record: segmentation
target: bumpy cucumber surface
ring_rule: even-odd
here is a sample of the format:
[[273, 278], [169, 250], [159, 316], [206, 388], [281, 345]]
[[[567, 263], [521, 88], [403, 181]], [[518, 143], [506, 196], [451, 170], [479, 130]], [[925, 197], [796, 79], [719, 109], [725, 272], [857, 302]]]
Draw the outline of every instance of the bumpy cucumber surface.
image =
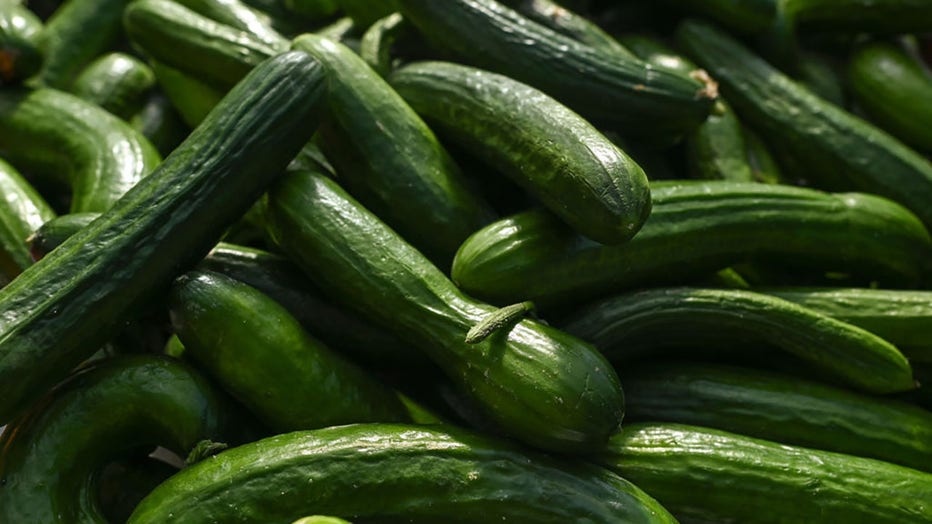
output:
[[276, 436], [231, 449], [186, 469], [159, 487], [140, 504], [130, 519], [129, 524], [234, 522], [241, 523], [288, 523], [309, 513], [324, 513], [347, 518], [412, 523], [447, 522], [475, 523], [506, 520], [510, 522], [645, 523], [671, 523], [676, 521], [661, 507], [632, 484], [604, 469], [587, 464], [559, 463], [547, 457], [526, 452], [504, 442], [450, 428], [398, 425], [353, 425]]
[[496, 309], [466, 297], [429, 261], [325, 176], [312, 173], [292, 173], [281, 180], [269, 193], [267, 216], [271, 237], [322, 289], [422, 351], [442, 369], [458, 387], [482, 406], [490, 417], [511, 435], [531, 444], [550, 450], [589, 452], [603, 445], [608, 436], [617, 430], [623, 414], [623, 396], [617, 378], [607, 361], [588, 343], [528, 318], [474, 346], [465, 343], [466, 332]]
[[24, 6], [12, 1], [0, 2], [0, 85], [19, 83], [37, 73], [41, 69], [43, 56], [38, 43], [38, 37], [43, 27], [40, 19]]
[[635, 162], [588, 122], [565, 106], [534, 88], [500, 75], [457, 64], [438, 62], [422, 62], [403, 67], [391, 74], [391, 84], [419, 114], [536, 197], [549, 209], [582, 234], [599, 242], [617, 244], [633, 237], [649, 215], [651, 206], [649, 186], [644, 172]]
[[146, 95], [155, 87], [156, 79], [150, 67], [136, 58], [122, 53], [111, 53], [92, 62], [76, 79], [71, 91], [79, 97], [96, 104], [122, 119], [127, 120], [141, 109], [146, 99]]
[[32, 264], [33, 260], [30, 254], [27, 238], [48, 221], [55, 217], [55, 213], [36, 190], [10, 165], [0, 158], [0, 271], [5, 280], [11, 280]]
[[237, 86], [193, 134], [154, 172], [142, 180], [102, 216], [0, 290], [0, 386], [0, 423], [8, 421], [101, 345], [146, 304], [152, 294], [168, 285], [174, 276], [204, 256], [233, 221], [241, 216], [313, 134], [323, 92], [323, 73], [318, 64], [305, 54], [287, 53], [266, 62]]

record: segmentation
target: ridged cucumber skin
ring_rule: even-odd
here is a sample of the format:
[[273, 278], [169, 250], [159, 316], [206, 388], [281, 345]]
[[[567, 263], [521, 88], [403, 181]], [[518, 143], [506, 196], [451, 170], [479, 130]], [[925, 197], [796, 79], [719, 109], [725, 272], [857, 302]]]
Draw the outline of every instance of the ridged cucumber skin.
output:
[[583, 463], [562, 463], [548, 457], [521, 450], [510, 444], [449, 427], [374, 424], [345, 426], [276, 436], [227, 450], [176, 475], [143, 500], [130, 519], [128, 524], [171, 523], [288, 523], [309, 513], [327, 513], [352, 520], [371, 517], [379, 522], [441, 522], [484, 523], [489, 521], [603, 523], [609, 522], [668, 523], [676, 522], [665, 510], [636, 487], [603, 468]]
[[905, 467], [876, 460], [823, 451], [784, 445], [707, 428], [667, 423], [626, 425], [625, 431], [614, 437], [601, 463], [640, 486], [678, 517], [753, 524], [826, 523], [884, 523], [927, 522], [932, 520], [932, 475]]
[[158, 61], [223, 90], [228, 89], [238, 82], [258, 64], [276, 53], [275, 49], [251, 34], [217, 22], [199, 14], [171, 0], [135, 0], [125, 10], [124, 25], [129, 38], [149, 56]]
[[72, 91], [76, 96], [101, 107], [123, 120], [128, 120], [142, 108], [150, 91], [155, 87], [156, 79], [152, 69], [135, 57], [121, 53], [110, 53], [99, 58], [87, 66], [75, 80]]
[[365, 32], [360, 43], [360, 57], [377, 73], [383, 77], [387, 77], [391, 72], [393, 68], [391, 49], [397, 39], [406, 32], [411, 30], [410, 26], [400, 13], [394, 13], [373, 23]]
[[932, 208], [928, 204], [932, 199], [932, 163], [888, 134], [814, 94], [781, 73], [720, 30], [702, 22], [688, 20], [678, 28], [678, 39], [689, 54], [718, 81], [723, 94], [741, 118], [760, 133], [774, 149], [786, 172], [802, 173], [824, 189], [875, 193], [898, 202], [910, 209], [928, 226], [932, 226]]
[[141, 446], [162, 445], [184, 456], [199, 440], [208, 439], [227, 442], [233, 436], [235, 417], [226, 397], [209, 382], [184, 364], [164, 357], [144, 356], [128, 356], [109, 359], [77, 372], [27, 414], [10, 425], [0, 441], [0, 516], [3, 522], [58, 523], [65, 524], [106, 522], [97, 503], [96, 477], [106, 464]]
[[0, 2], [0, 85], [20, 83], [36, 74], [42, 68], [43, 54], [38, 43], [38, 36], [43, 28], [42, 21], [27, 8], [11, 1]]
[[920, 33], [932, 30], [932, 4], [923, 0], [777, 0], [779, 7], [779, 16], [785, 17], [795, 26], [799, 26], [800, 30], [862, 31], [877, 34], [887, 34]]
[[178, 277], [172, 288], [169, 309], [173, 328], [186, 349], [185, 353], [264, 423], [277, 433], [364, 422], [407, 422], [406, 412], [396, 393], [307, 334], [295, 318], [273, 300], [246, 284], [217, 273], [193, 271]]
[[788, 259], [824, 270], [842, 270], [905, 286], [918, 285], [931, 243], [928, 232], [913, 214], [899, 205], [879, 197], [857, 193], [833, 194], [789, 186], [719, 181], [652, 183], [653, 212], [641, 231], [630, 243], [607, 247], [588, 240], [571, 231], [548, 213], [533, 210], [500, 220], [473, 234], [460, 248], [452, 267], [452, 278], [466, 293], [499, 304], [509, 304], [532, 299], [540, 307], [560, 306], [565, 307], [625, 289], [684, 282], [753, 257], [766, 257], [769, 261]]
[[154, 61], [152, 65], [160, 87], [187, 125], [192, 128], [197, 127], [224, 96], [226, 90], [220, 90], [197, 79], [188, 74], [160, 62]]
[[635, 56], [617, 40], [600, 28], [597, 24], [557, 3], [550, 0], [507, 0], [500, 3], [509, 7], [531, 20], [593, 48], [608, 53], [617, 54], [624, 57]]
[[932, 152], [932, 132], [926, 124], [932, 120], [932, 77], [917, 60], [893, 44], [882, 42], [874, 42], [860, 48], [851, 56], [848, 67], [848, 84], [860, 108], [864, 109], [876, 123], [908, 144], [927, 153]]
[[623, 392], [609, 363], [590, 344], [536, 321], [526, 319], [475, 346], [464, 343], [467, 330], [497, 309], [466, 297], [431, 263], [329, 179], [314, 173], [293, 173], [285, 177], [270, 190], [267, 214], [269, 232], [274, 242], [330, 296], [341, 297], [347, 305], [425, 353], [463, 391], [480, 404], [490, 417], [511, 435], [535, 446], [549, 450], [588, 453], [603, 445], [610, 434], [618, 430], [623, 414]]
[[204, 16], [223, 24], [248, 33], [278, 52], [288, 49], [288, 40], [275, 29], [269, 16], [239, 0], [176, 0], [182, 5]]
[[146, 305], [151, 295], [166, 287], [177, 274], [204, 256], [219, 238], [223, 231], [249, 208], [313, 133], [324, 91], [322, 71], [317, 63], [302, 53], [288, 53], [264, 63], [233, 90], [199, 128], [152, 173], [137, 184], [107, 212], [27, 270], [0, 292], [0, 385], [0, 424], [9, 420], [91, 354]]
[[564, 105], [534, 88], [500, 75], [465, 66], [442, 62], [421, 62], [402, 67], [391, 74], [390, 81], [397, 92], [432, 125], [507, 176], [537, 198], [549, 209], [580, 233], [599, 242], [616, 244], [627, 240], [635, 235], [649, 215], [651, 206], [649, 185], [644, 171], [626, 154], [589, 123]]
[[308, 53], [322, 63], [328, 72], [328, 99], [329, 117], [320, 128], [317, 139], [323, 153], [333, 164], [343, 185], [363, 204], [439, 267], [448, 268], [459, 245], [471, 234], [496, 218], [494, 213], [454, 162], [432, 131], [402, 97], [355, 53], [344, 45], [314, 34], [305, 34], [294, 40], [293, 48]]
[[899, 347], [903, 353], [913, 361], [932, 362], [932, 292], [913, 290], [893, 290], [858, 288], [789, 288], [759, 288], [754, 291], [772, 295], [860, 327], [874, 333]]
[[629, 406], [627, 415], [630, 422], [661, 421], [708, 427], [787, 444], [877, 459], [925, 471], [932, 469], [932, 413], [903, 402], [857, 394], [795, 377], [742, 368], [709, 365], [665, 363], [631, 370], [622, 377]]
[[0, 153], [16, 167], [34, 174], [44, 176], [70, 186], [72, 191], [71, 212], [105, 212], [134, 185], [159, 165], [161, 157], [147, 139], [118, 118], [98, 106], [67, 93], [47, 88], [32, 89], [22, 88], [0, 90]]
[[694, 177], [713, 180], [728, 180], [738, 182], [750, 182], [755, 180], [747, 155], [747, 148], [741, 123], [729, 105], [723, 100], [719, 100], [716, 108], [706, 121], [687, 137], [686, 143], [688, 163]]
[[637, 138], [670, 141], [695, 128], [708, 116], [713, 100], [701, 83], [683, 75], [648, 67], [643, 61], [606, 54], [542, 26], [491, 0], [449, 0], [441, 3], [431, 0], [398, 0], [399, 11], [430, 41], [466, 59], [472, 64], [538, 88], [593, 121], [612, 125], [619, 131]]
[[56, 215], [52, 209], [31, 185], [10, 165], [0, 158], [0, 272], [5, 280], [12, 280], [33, 263], [28, 245], [27, 238], [48, 221], [53, 219]]
[[763, 344], [775, 346], [815, 365], [856, 388], [875, 393], [890, 393], [914, 389], [915, 385], [908, 361], [893, 345], [865, 330], [784, 300], [750, 291], [694, 288], [659, 288], [620, 295], [594, 304], [580, 311], [562, 326], [566, 331], [592, 343], [613, 362], [625, 362], [671, 347], [682, 348], [713, 346], [721, 344], [757, 347]]

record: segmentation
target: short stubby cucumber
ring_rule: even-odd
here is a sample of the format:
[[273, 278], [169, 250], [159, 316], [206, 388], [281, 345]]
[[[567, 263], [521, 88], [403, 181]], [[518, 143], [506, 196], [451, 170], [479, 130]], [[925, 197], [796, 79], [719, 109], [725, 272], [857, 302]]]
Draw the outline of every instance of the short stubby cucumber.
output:
[[49, 205], [27, 181], [10, 165], [0, 158], [0, 273], [6, 281], [12, 280], [33, 263], [26, 239], [44, 224], [55, 217], [55, 213]]

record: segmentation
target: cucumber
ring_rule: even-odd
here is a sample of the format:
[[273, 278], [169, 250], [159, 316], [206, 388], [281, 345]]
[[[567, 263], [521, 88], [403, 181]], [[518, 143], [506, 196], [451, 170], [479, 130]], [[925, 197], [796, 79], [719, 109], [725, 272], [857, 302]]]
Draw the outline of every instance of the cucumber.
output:
[[31, 232], [26, 239], [31, 257], [31, 260], [38, 261], [79, 231], [101, 216], [101, 213], [73, 213], [55, 217], [51, 216]]
[[848, 67], [848, 83], [857, 103], [876, 123], [908, 144], [921, 151], [932, 154], [932, 131], [924, 124], [932, 120], [932, 77], [917, 60], [893, 44], [882, 42], [874, 42], [857, 49], [850, 59]]
[[768, 147], [761, 139], [758, 134], [749, 128], [743, 126], [743, 133], [745, 140], [749, 165], [752, 171], [752, 175], [755, 181], [772, 184], [783, 183], [783, 175], [777, 163]]
[[775, 0], [779, 10], [777, 16], [786, 19], [792, 26], [797, 26], [803, 31], [821, 30], [860, 32], [867, 32], [877, 34], [896, 34], [932, 31], [932, 4], [924, 0]]
[[678, 37], [684, 47], [719, 83], [724, 95], [740, 117], [760, 132], [769, 145], [773, 147], [786, 172], [804, 173], [825, 189], [864, 191], [884, 196], [902, 204], [911, 210], [928, 226], [932, 225], [932, 208], [928, 204], [932, 199], [932, 163], [884, 132], [817, 96], [782, 74], [727, 35], [711, 26], [697, 21], [690, 21], [679, 26]]
[[438, 62], [420, 62], [403, 67], [391, 75], [390, 82], [411, 107], [439, 130], [516, 182], [577, 231], [599, 242], [616, 244], [632, 238], [650, 214], [650, 193], [646, 175], [635, 162], [583, 118], [540, 91], [504, 76], [450, 63]]
[[252, 287], [220, 274], [193, 270], [178, 278], [172, 288], [169, 309], [175, 332], [185, 348], [185, 356], [191, 358], [267, 426], [278, 433], [360, 422], [407, 422], [406, 411], [395, 393], [306, 333], [295, 318], [273, 300]]
[[507, 0], [499, 2], [509, 7], [531, 20], [593, 48], [604, 52], [630, 58], [635, 56], [617, 40], [603, 30], [596, 24], [582, 16], [551, 0]]
[[378, 20], [387, 16], [396, 10], [395, 4], [395, 0], [337, 0], [345, 14], [352, 19], [356, 28], [361, 32]]
[[72, 187], [71, 212], [105, 212], [125, 193], [151, 171], [159, 165], [160, 156], [148, 140], [127, 124], [98, 106], [69, 94], [49, 88], [34, 89], [13, 88], [0, 90], [0, 153], [15, 166], [36, 175], [41, 175]]
[[631, 421], [665, 421], [714, 428], [782, 443], [878, 459], [925, 471], [932, 469], [932, 413], [900, 401], [875, 398], [789, 376], [742, 368], [708, 365], [664, 363], [629, 371], [623, 378], [629, 407], [628, 416]]
[[572, 452], [589, 452], [604, 444], [609, 435], [618, 429], [623, 413], [623, 395], [615, 373], [601, 355], [589, 344], [541, 323], [526, 318], [507, 332], [500, 332], [479, 344], [470, 345], [465, 342], [466, 331], [496, 309], [466, 297], [431, 263], [324, 175], [305, 172], [289, 174], [269, 191], [267, 215], [268, 230], [273, 241], [330, 296], [337, 297], [371, 321], [376, 322], [425, 353], [464, 392], [480, 404], [490, 418], [514, 437], [543, 449]]
[[137, 507], [128, 524], [171, 523], [288, 523], [309, 513], [324, 513], [355, 520], [420, 523], [437, 522], [482, 523], [494, 521], [522, 522], [635, 523], [675, 523], [666, 511], [636, 487], [611, 472], [590, 464], [557, 462], [551, 458], [522, 450], [508, 443], [454, 429], [403, 425], [362, 424], [280, 435], [228, 450], [185, 470], [158, 487]]
[[5, 281], [12, 280], [33, 263], [27, 242], [27, 238], [42, 225], [55, 217], [55, 213], [40, 195], [12, 166], [0, 159], [0, 273]]
[[38, 36], [43, 28], [42, 21], [27, 8], [11, 1], [0, 2], [0, 85], [20, 83], [36, 74], [42, 67], [43, 55], [38, 43]]
[[780, 0], [664, 0], [664, 4], [670, 4], [679, 9], [711, 19], [728, 28], [729, 31], [745, 35], [756, 36], [766, 32], [772, 28], [777, 12], [777, 5]]
[[182, 363], [161, 357], [149, 356], [124, 356], [98, 363], [73, 375], [25, 416], [12, 423], [0, 441], [0, 519], [4, 522], [63, 523], [105, 522], [97, 497], [97, 476], [107, 463], [143, 446], [161, 445], [184, 455], [202, 439], [228, 440], [236, 437], [235, 413], [226, 398], [206, 380]]
[[179, 70], [156, 61], [152, 65], [160, 87], [172, 104], [178, 111], [182, 118], [189, 127], [194, 128], [202, 122], [223, 97], [226, 92], [215, 88]]
[[932, 520], [932, 475], [882, 461], [779, 444], [711, 429], [675, 424], [652, 423], [631, 425], [613, 439], [601, 462], [637, 484], [672, 511], [678, 518], [717, 522], [738, 522], [752, 524], [800, 522], [813, 523], [884, 523], [927, 522]]
[[145, 136], [162, 155], [167, 156], [189, 135], [190, 129], [184, 122], [180, 114], [176, 111], [171, 102], [160, 90], [151, 93], [140, 110], [129, 118], [129, 122], [131, 126]]
[[373, 23], [363, 35], [360, 45], [360, 57], [377, 73], [383, 77], [387, 77], [394, 68], [391, 52], [395, 41], [410, 30], [410, 26], [398, 12], [392, 14]]
[[323, 73], [318, 64], [302, 53], [286, 53], [264, 63], [234, 89], [196, 131], [151, 174], [137, 184], [107, 212], [27, 270], [0, 292], [0, 311], [6, 312], [0, 319], [0, 424], [9, 420], [92, 353], [149, 303], [149, 298], [169, 284], [174, 276], [204, 256], [226, 228], [247, 210], [313, 133], [323, 89]]
[[340, 0], [284, 0], [283, 5], [289, 11], [296, 14], [313, 19], [327, 18], [336, 14], [340, 9]]
[[638, 58], [652, 65], [684, 75], [689, 75], [698, 69], [696, 65], [674, 51], [668, 46], [657, 38], [639, 34], [631, 34], [620, 37], [619, 41]]
[[468, 294], [502, 305], [531, 299], [541, 309], [558, 305], [567, 309], [581, 301], [632, 288], [685, 282], [756, 256], [775, 262], [786, 260], [827, 271], [845, 271], [897, 285], [918, 285], [931, 247], [929, 234], [911, 212], [881, 197], [855, 193], [834, 195], [808, 189], [777, 185], [718, 181], [664, 182], [652, 184], [653, 211], [641, 232], [628, 244], [604, 246], [577, 235], [549, 214], [534, 210], [500, 220], [475, 233], [460, 248], [452, 268], [452, 279]]
[[458, 247], [470, 234], [495, 218], [493, 211], [464, 176], [431, 130], [397, 93], [357, 55], [344, 45], [314, 34], [305, 34], [294, 41], [293, 47], [314, 57], [324, 65], [328, 74], [328, 99], [329, 117], [318, 132], [318, 142], [323, 153], [333, 164], [342, 184], [363, 204], [441, 268], [448, 268]]
[[110, 53], [99, 58], [93, 62], [77, 77], [71, 91], [79, 97], [103, 108], [122, 119], [127, 120], [142, 109], [148, 95], [155, 87], [156, 79], [152, 69], [136, 58], [122, 53]]
[[223, 24], [248, 33], [278, 52], [287, 50], [289, 41], [273, 27], [273, 22], [269, 16], [239, 0], [175, 0], [180, 4], [199, 14]]
[[703, 121], [709, 113], [714, 97], [703, 84], [686, 76], [649, 67], [642, 61], [599, 51], [530, 20], [492, 0], [397, 0], [400, 11], [430, 42], [463, 58], [481, 68], [505, 75], [539, 89], [595, 122], [607, 124], [630, 136], [667, 142], [693, 129]]
[[731, 107], [723, 100], [718, 100], [716, 108], [706, 121], [687, 137], [686, 148], [689, 166], [695, 178], [741, 182], [756, 181], [749, 161], [743, 128]]

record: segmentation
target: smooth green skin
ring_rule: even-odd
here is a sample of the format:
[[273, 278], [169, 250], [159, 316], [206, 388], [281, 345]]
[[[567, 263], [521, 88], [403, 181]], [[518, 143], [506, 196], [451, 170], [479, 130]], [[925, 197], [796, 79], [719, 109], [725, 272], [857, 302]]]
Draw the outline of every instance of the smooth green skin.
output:
[[391, 74], [391, 85], [415, 110], [440, 131], [489, 164], [540, 200], [544, 205], [580, 233], [599, 242], [615, 244], [626, 241], [635, 235], [650, 214], [651, 204], [648, 180], [643, 170], [626, 154], [588, 122], [568, 108], [537, 89], [501, 75], [447, 62], [421, 62], [404, 66]]
[[393, 66], [391, 53], [393, 44], [403, 35], [412, 29], [400, 13], [393, 13], [388, 16], [377, 21], [366, 30], [360, 42], [360, 56], [370, 68], [383, 77], [387, 77], [391, 73]]
[[692, 130], [707, 117], [713, 102], [701, 83], [686, 76], [649, 67], [644, 62], [599, 51], [530, 20], [492, 0], [397, 0], [401, 13], [430, 41], [440, 48], [450, 51], [479, 67], [502, 74], [540, 89], [595, 122], [605, 123], [632, 137], [670, 141]]
[[223, 90], [228, 89], [239, 81], [259, 63], [275, 54], [276, 50], [252, 34], [215, 21], [191, 10], [172, 0], [134, 0], [124, 13], [124, 26], [129, 38], [147, 54], [155, 60]]
[[128, 524], [173, 523], [199, 524], [212, 522], [286, 524], [309, 513], [323, 513], [354, 520], [407, 523], [567, 522], [578, 523], [676, 523], [664, 509], [633, 485], [603, 468], [579, 462], [557, 462], [549, 457], [522, 450], [511, 444], [450, 427], [366, 424], [279, 435], [231, 449], [187, 469], [162, 484], [137, 507]]
[[193, 128], [200, 124], [223, 97], [225, 92], [215, 88], [177, 69], [158, 62], [153, 62], [152, 66], [158, 80], [159, 85], [188, 126]]
[[72, 213], [55, 217], [54, 215], [45, 221], [30, 234], [26, 240], [31, 258], [36, 261], [41, 259], [51, 251], [59, 246], [69, 238], [101, 216], [101, 213]]
[[264, 13], [238, 0], [175, 0], [180, 4], [197, 13], [223, 24], [248, 33], [278, 52], [288, 50], [288, 40], [274, 28], [270, 17]]
[[848, 84], [857, 102], [878, 125], [919, 150], [932, 154], [932, 131], [926, 123], [932, 121], [932, 78], [918, 61], [893, 44], [882, 42], [875, 42], [858, 49], [851, 57], [848, 66]]
[[699, 21], [687, 21], [677, 29], [678, 39], [687, 52], [718, 81], [723, 94], [741, 118], [760, 133], [780, 159], [786, 172], [798, 173], [816, 182], [824, 189], [862, 191], [884, 196], [902, 204], [911, 210], [929, 227], [932, 223], [932, 163], [888, 134], [816, 95], [784, 75], [720, 30]]
[[932, 413], [903, 402], [858, 394], [791, 376], [741, 368], [696, 364], [665, 364], [627, 371], [624, 378], [629, 421], [664, 421], [708, 427], [787, 444], [872, 458], [926, 471], [932, 470]]
[[186, 124], [169, 99], [160, 91], [155, 91], [150, 94], [141, 109], [129, 118], [130, 125], [145, 136], [163, 156], [167, 156], [187, 137], [191, 130]]
[[668, 423], [626, 425], [625, 431], [612, 439], [609, 450], [600, 462], [640, 486], [679, 517], [701, 519], [714, 522], [738, 522], [751, 524], [832, 523], [866, 524], [924, 522], [932, 521], [932, 475], [882, 461], [780, 444], [711, 429]]
[[500, 2], [531, 20], [600, 51], [618, 55], [622, 57], [631, 58], [635, 56], [613, 37], [601, 29], [598, 25], [584, 17], [551, 0], [505, 0]]
[[46, 88], [34, 89], [13, 88], [0, 90], [0, 153], [16, 167], [70, 186], [72, 191], [71, 212], [105, 212], [129, 190], [159, 165], [161, 157], [149, 141], [126, 123], [102, 108], [68, 93]]
[[625, 362], [670, 348], [684, 348], [735, 344], [757, 348], [762, 344], [775, 346], [815, 365], [858, 389], [881, 394], [910, 390], [916, 388], [908, 361], [893, 345], [865, 330], [785, 300], [749, 291], [693, 288], [658, 288], [616, 296], [592, 305], [577, 313], [562, 326], [566, 331], [592, 343], [614, 362]]
[[619, 41], [638, 58], [657, 67], [677, 72], [683, 75], [688, 75], [698, 69], [696, 65], [678, 54], [663, 42], [652, 36], [632, 34], [622, 36]]
[[224, 230], [247, 210], [314, 132], [324, 91], [322, 69], [309, 57], [300, 53], [286, 53], [261, 65], [229, 94], [203, 124], [152, 173], [137, 184], [107, 212], [27, 270], [0, 291], [0, 417], [0, 423], [10, 420], [115, 334], [149, 304], [151, 297], [166, 287], [176, 275], [202, 258], [219, 239]]
[[583, 301], [630, 288], [685, 282], [757, 256], [773, 261], [787, 260], [824, 270], [835, 270], [864, 275], [895, 285], [916, 286], [932, 244], [928, 232], [910, 211], [881, 197], [852, 193], [835, 195], [807, 189], [786, 186], [720, 181], [681, 181], [652, 184], [653, 212], [640, 233], [627, 244], [607, 246], [592, 242], [573, 232], [548, 213], [533, 210], [500, 220], [475, 233], [461, 247], [453, 263], [452, 278], [466, 293], [503, 305], [531, 299], [541, 308], [557, 305], [568, 308]]
[[713, 112], [703, 124], [687, 137], [686, 150], [689, 166], [696, 178], [715, 180], [728, 180], [738, 182], [750, 182], [755, 180], [748, 158], [742, 125], [733, 111], [724, 101], [719, 100], [719, 110]]
[[362, 203], [438, 266], [447, 269], [459, 245], [471, 234], [495, 218], [494, 212], [463, 174], [431, 130], [399, 94], [355, 53], [344, 45], [315, 34], [305, 34], [294, 40], [293, 48], [306, 52], [320, 61], [327, 70], [329, 119], [321, 126], [317, 141], [323, 153], [333, 164], [343, 185]]
[[161, 445], [183, 455], [201, 439], [229, 439], [234, 422], [227, 401], [212, 384], [182, 363], [167, 358], [151, 356], [125, 356], [106, 360], [76, 373], [24, 417], [16, 420], [4, 433], [0, 445], [0, 521], [59, 524], [107, 523], [97, 503], [97, 476], [107, 463], [141, 447]]
[[528, 318], [474, 346], [464, 342], [468, 329], [497, 309], [464, 296], [447, 277], [411, 246], [348, 195], [330, 179], [314, 173], [294, 173], [286, 176], [270, 190], [267, 214], [269, 232], [276, 244], [330, 296], [343, 298], [346, 304], [368, 319], [383, 326], [428, 356], [463, 392], [476, 401], [508, 434], [532, 445], [548, 450], [585, 453], [596, 451], [619, 426], [623, 415], [623, 392], [609, 363], [588, 343]]
[[899, 347], [907, 357], [914, 361], [932, 362], [932, 292], [918, 291], [848, 288], [760, 288], [755, 291], [772, 295], [860, 327], [874, 333]]
[[367, 28], [378, 20], [387, 16], [397, 9], [395, 0], [337, 0], [342, 9], [353, 21], [355, 26], [361, 31]]
[[172, 326], [186, 349], [185, 353], [269, 427], [277, 433], [361, 422], [407, 422], [406, 411], [394, 392], [305, 332], [298, 321], [273, 299], [248, 285], [218, 273], [191, 271], [180, 277], [173, 284], [169, 305]]
[[27, 8], [12, 1], [0, 2], [0, 85], [9, 84], [17, 84], [37, 73], [42, 66], [43, 55], [38, 43], [38, 36], [43, 27], [42, 21]]
[[0, 159], [0, 274], [7, 280], [12, 280], [33, 263], [26, 239], [45, 223], [57, 215], [38, 193], [11, 165]]
[[150, 91], [155, 88], [156, 78], [151, 68], [137, 58], [121, 53], [110, 53], [99, 58], [90, 64], [76, 79], [71, 91], [79, 97], [103, 108], [122, 119], [127, 120], [142, 108]]

